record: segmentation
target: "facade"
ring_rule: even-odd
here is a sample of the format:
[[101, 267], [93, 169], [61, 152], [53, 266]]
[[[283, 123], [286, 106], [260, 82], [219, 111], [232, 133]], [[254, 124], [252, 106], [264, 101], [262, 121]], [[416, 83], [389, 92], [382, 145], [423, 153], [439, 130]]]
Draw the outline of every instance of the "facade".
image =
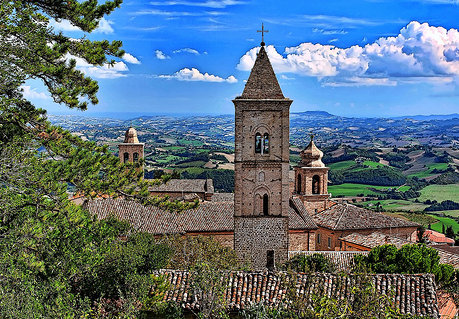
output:
[[300, 153], [301, 159], [300, 163], [294, 168], [295, 174], [294, 192], [303, 202], [308, 211], [316, 213], [329, 208], [330, 204], [328, 190], [328, 172], [329, 168], [322, 163], [323, 152], [317, 148], [313, 140], [313, 136], [311, 134], [311, 140], [308, 146]]
[[130, 127], [125, 134], [124, 142], [119, 144], [118, 145], [118, 152], [120, 160], [123, 163], [129, 162], [132, 163], [137, 162], [144, 157], [144, 143], [140, 143], [138, 139], [137, 132], [134, 127]]
[[264, 47], [263, 42], [242, 95], [233, 100], [235, 107], [235, 180], [234, 203], [234, 248], [240, 259], [248, 261], [255, 270], [267, 269], [273, 269], [275, 265], [285, 262], [288, 258], [289, 242], [288, 232], [289, 226], [288, 210], [290, 197], [288, 176], [289, 168], [289, 110], [292, 100], [284, 97]]

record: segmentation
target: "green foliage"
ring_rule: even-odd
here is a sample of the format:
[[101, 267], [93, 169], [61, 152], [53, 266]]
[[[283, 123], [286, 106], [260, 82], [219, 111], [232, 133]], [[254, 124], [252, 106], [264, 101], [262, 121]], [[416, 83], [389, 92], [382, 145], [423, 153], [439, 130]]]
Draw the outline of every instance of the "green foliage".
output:
[[295, 256], [286, 262], [283, 268], [291, 270], [297, 272], [326, 272], [330, 273], [335, 271], [335, 267], [332, 261], [328, 258], [322, 254], [316, 253], [311, 255], [305, 255], [299, 254]]
[[368, 255], [359, 255], [355, 256], [354, 261], [355, 266], [353, 271], [357, 272], [390, 273], [407, 273], [411, 274], [422, 273], [430, 273], [434, 274], [438, 283], [443, 284], [449, 284], [453, 273], [454, 269], [451, 265], [439, 264], [440, 258], [436, 250], [423, 244], [407, 244], [398, 249], [393, 245], [386, 244], [373, 248]]

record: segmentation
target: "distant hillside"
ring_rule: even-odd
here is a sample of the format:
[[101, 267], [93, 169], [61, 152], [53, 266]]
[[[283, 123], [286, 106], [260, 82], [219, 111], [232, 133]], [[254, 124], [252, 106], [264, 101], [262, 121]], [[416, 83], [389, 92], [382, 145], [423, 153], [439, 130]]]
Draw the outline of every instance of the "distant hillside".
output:
[[440, 120], [459, 119], [459, 114], [457, 113], [453, 113], [455, 114], [439, 115], [420, 115], [408, 116], [392, 117], [392, 119], [411, 119], [421, 121]]

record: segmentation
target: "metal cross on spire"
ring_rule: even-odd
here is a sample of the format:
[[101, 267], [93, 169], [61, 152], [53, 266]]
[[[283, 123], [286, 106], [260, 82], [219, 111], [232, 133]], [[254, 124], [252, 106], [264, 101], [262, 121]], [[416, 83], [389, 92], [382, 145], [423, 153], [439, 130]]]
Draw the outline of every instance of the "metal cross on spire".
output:
[[265, 45], [264, 38], [264, 33], [268, 33], [269, 31], [264, 29], [264, 26], [262, 22], [262, 28], [261, 30], [257, 30], [257, 32], [261, 32], [262, 34], [262, 39], [261, 46], [264, 46]]

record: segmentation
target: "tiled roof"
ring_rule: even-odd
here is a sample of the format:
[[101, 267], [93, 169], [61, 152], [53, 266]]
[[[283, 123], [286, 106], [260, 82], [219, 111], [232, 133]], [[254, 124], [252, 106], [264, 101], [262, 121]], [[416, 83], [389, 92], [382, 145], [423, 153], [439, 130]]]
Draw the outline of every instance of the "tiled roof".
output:
[[[122, 199], [95, 199], [85, 203], [85, 207], [100, 219], [104, 219], [111, 214], [122, 220], [126, 220], [138, 230], [155, 234], [167, 234], [193, 232], [209, 232], [234, 231], [234, 202], [201, 202], [198, 208], [180, 212], [169, 212], [156, 207], [146, 207], [136, 202]], [[289, 229], [318, 229], [311, 218], [306, 219], [298, 215], [296, 208], [289, 207]]]
[[162, 192], [175, 192], [196, 193], [204, 193], [202, 192], [212, 193], [214, 192], [213, 181], [212, 179], [171, 179], [165, 183], [158, 185], [149, 187], [149, 191]]
[[455, 304], [453, 297], [448, 293], [444, 291], [437, 291], [437, 298], [440, 317], [443, 319], [450, 319], [457, 318], [458, 310], [457, 306]]
[[359, 233], [353, 233], [346, 236], [340, 239], [340, 240], [355, 244], [372, 249], [372, 248], [386, 244], [390, 244], [394, 245], [399, 248], [406, 244], [412, 244], [413, 242], [403, 239], [397, 237], [391, 236], [377, 232], [374, 232], [368, 235], [363, 235]]
[[449, 238], [444, 235], [444, 234], [431, 230], [427, 229], [429, 230], [425, 230], [424, 235], [425, 236], [426, 236], [428, 240], [434, 244], [437, 243], [444, 243], [453, 244], [455, 243], [454, 239]]
[[443, 263], [452, 265], [455, 269], [459, 269], [459, 255], [452, 253], [442, 249], [438, 248], [434, 246], [433, 248], [434, 248], [438, 251], [440, 258], [440, 263]]
[[219, 202], [223, 201], [228, 202], [233, 202], [234, 200], [234, 193], [214, 193], [212, 196], [211, 201], [214, 202]]
[[292, 197], [289, 202], [289, 229], [301, 229], [305, 224], [308, 229], [316, 229], [318, 228], [312, 218], [308, 213], [305, 208], [303, 203], [300, 199], [296, 197]]
[[276, 77], [264, 46], [262, 46], [259, 51], [255, 62], [245, 86], [242, 96], [243, 99], [285, 99]]
[[[432, 274], [404, 274], [376, 274], [368, 275], [369, 281], [373, 283], [378, 294], [390, 294], [393, 290], [395, 294], [391, 298], [403, 314], [427, 315], [438, 319], [438, 312], [435, 281]], [[227, 284], [224, 295], [228, 310], [240, 310], [256, 303], [264, 303], [270, 306], [276, 306], [286, 299], [286, 273], [250, 272], [227, 272], [222, 274]], [[295, 286], [300, 297], [310, 301], [312, 296], [323, 295], [338, 299], [346, 299], [351, 301], [354, 297], [352, 288], [362, 282], [362, 275], [343, 275], [323, 273], [307, 274], [301, 273], [297, 275]], [[155, 275], [164, 275], [170, 287], [163, 299], [178, 302], [183, 308], [193, 310], [199, 309], [199, 302], [192, 292], [192, 273], [186, 271], [170, 270], [155, 271]]]
[[289, 251], [289, 258], [299, 254], [304, 255], [322, 254], [327, 258], [332, 261], [335, 266], [335, 270], [339, 272], [340, 271], [349, 272], [354, 264], [354, 257], [357, 255], [367, 255], [370, 251]]
[[[359, 245], [371, 249], [377, 246], [385, 244], [392, 244], [399, 248], [406, 244], [410, 244], [414, 243], [403, 239], [392, 236], [390, 236], [376, 232], [369, 235], [362, 235], [357, 233], [353, 233], [345, 237], [341, 238], [341, 240]], [[440, 263], [448, 264], [453, 266], [454, 268], [459, 269], [459, 254], [457, 254], [450, 252], [441, 246], [429, 246], [437, 250], [440, 258]]]
[[354, 205], [343, 203], [345, 204], [335, 204], [328, 209], [313, 215], [314, 221], [320, 226], [334, 230], [374, 229], [387, 228], [412, 227], [418, 227], [420, 224], [389, 216], [363, 208], [358, 207]]

